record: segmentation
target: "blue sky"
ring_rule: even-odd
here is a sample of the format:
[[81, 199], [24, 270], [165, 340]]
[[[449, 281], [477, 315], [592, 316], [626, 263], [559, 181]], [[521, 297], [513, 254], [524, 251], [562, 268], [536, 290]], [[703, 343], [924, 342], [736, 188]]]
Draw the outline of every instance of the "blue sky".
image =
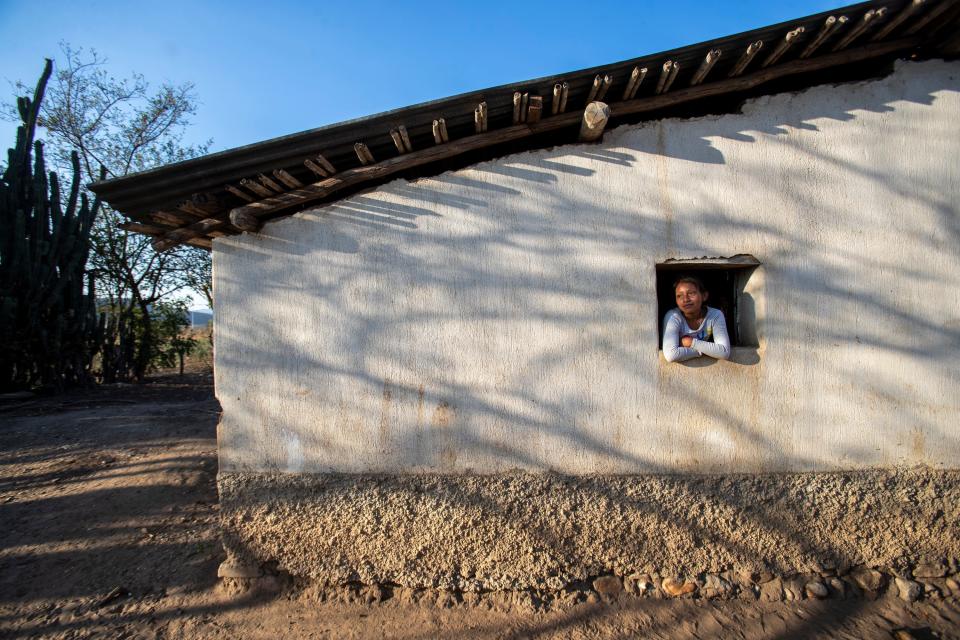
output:
[[[37, 1], [0, 0], [0, 42], [5, 43], [0, 61], [0, 88], [6, 101], [13, 99], [9, 83], [21, 79], [32, 86], [42, 69], [44, 57], [58, 57], [60, 40], [77, 47], [94, 48], [108, 60], [108, 71], [121, 78], [137, 70], [151, 82], [195, 83], [200, 108], [187, 135], [192, 142], [213, 138], [213, 152], [340, 121], [476, 89], [614, 62], [851, 4], [837, 0], [693, 2], [684, 0], [637, 2], [572, 1], [532, 2], [283, 2], [120, 2], [112, 0]], [[14, 125], [0, 121], [0, 137], [12, 144]]]

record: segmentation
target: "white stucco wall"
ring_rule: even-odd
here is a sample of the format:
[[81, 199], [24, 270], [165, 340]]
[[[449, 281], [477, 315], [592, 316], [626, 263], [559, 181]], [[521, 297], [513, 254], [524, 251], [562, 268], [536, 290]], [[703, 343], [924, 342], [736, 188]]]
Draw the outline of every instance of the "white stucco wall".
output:
[[[216, 390], [224, 411], [219, 433], [223, 470], [496, 472], [517, 468], [588, 472], [821, 470], [922, 463], [956, 468], [960, 459], [960, 216], [960, 64], [903, 62], [891, 77], [853, 85], [829, 86], [752, 101], [741, 114], [623, 127], [606, 133], [603, 143], [520, 154], [416, 182], [397, 181], [337, 203], [268, 224], [261, 233], [215, 240], [216, 327]], [[752, 278], [761, 348], [738, 350], [733, 361], [667, 365], [658, 354], [654, 266], [665, 259], [752, 253], [765, 265]]]

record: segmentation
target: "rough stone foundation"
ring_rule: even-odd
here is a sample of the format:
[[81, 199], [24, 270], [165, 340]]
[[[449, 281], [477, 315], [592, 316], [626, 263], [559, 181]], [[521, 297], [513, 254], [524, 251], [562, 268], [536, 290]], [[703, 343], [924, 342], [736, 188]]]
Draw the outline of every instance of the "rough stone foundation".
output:
[[949, 596], [948, 581], [960, 571], [960, 472], [920, 468], [907, 470], [793, 474], [702, 476], [565, 476], [550, 474], [372, 476], [223, 473], [218, 477], [224, 542], [231, 566], [242, 572], [258, 566], [320, 585], [389, 585], [393, 588], [436, 589], [464, 592], [539, 590], [557, 592], [578, 584], [592, 585], [597, 593], [615, 586], [595, 579], [609, 575], [634, 592], [648, 590], [679, 595], [726, 589], [723, 583], [761, 595], [762, 587], [777, 578], [777, 592], [788, 595], [791, 583], [809, 598], [807, 583], [818, 576], [829, 587], [831, 576], [845, 577], [844, 584], [867, 593], [908, 580], [942, 582]]

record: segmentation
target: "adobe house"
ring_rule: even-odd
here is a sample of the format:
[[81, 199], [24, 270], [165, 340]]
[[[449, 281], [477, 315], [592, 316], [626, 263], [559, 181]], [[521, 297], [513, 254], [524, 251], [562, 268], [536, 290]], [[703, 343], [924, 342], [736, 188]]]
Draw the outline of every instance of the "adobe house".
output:
[[[674, 592], [759, 592], [777, 574], [776, 594], [803, 598], [807, 576], [820, 581], [807, 596], [853, 589], [877, 591], [894, 578], [926, 582], [928, 593], [949, 593], [960, 555], [960, 396], [956, 391], [960, 345], [960, 88], [958, 2], [893, 0], [859, 5], [624, 62], [470, 93], [268, 141], [93, 185], [92, 189], [131, 219], [126, 228], [152, 235], [161, 251], [185, 242], [213, 250], [216, 302], [216, 394], [224, 409], [219, 427], [220, 490], [227, 577], [283, 571], [324, 584], [363, 583], [464, 590], [559, 589], [606, 574]], [[667, 363], [659, 349], [660, 321], [672, 304], [671, 281], [680, 271], [700, 274], [727, 318], [734, 340], [731, 359]]]

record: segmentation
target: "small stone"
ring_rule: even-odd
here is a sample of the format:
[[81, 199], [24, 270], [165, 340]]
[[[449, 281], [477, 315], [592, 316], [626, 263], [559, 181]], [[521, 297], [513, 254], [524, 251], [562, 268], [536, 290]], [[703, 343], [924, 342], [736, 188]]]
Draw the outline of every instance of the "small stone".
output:
[[672, 578], [665, 578], [661, 584], [662, 590], [671, 597], [677, 597], [694, 593], [698, 588], [696, 583]]
[[779, 601], [783, 599], [783, 590], [782, 581], [778, 578], [776, 578], [760, 585], [760, 596], [761, 600], [771, 602]]
[[218, 569], [218, 577], [223, 578], [256, 578], [262, 575], [261, 570], [257, 567], [233, 563], [225, 562], [221, 563]]
[[940, 563], [925, 563], [918, 565], [914, 570], [912, 575], [916, 578], [940, 578], [947, 575], [947, 568], [942, 562]]
[[624, 580], [624, 589], [629, 593], [638, 595], [642, 595], [653, 588], [654, 584], [651, 578], [648, 574], [635, 573], [628, 576]]
[[783, 586], [785, 597], [787, 601], [791, 601], [802, 600], [804, 596], [804, 585], [803, 581], [797, 578], [785, 581]]
[[899, 598], [907, 602], [914, 602], [919, 599], [921, 592], [921, 585], [913, 581], [900, 578], [895, 578], [895, 583], [897, 587]]
[[845, 583], [840, 579], [836, 577], [829, 578], [829, 586], [838, 596], [843, 597], [845, 594]]
[[807, 597], [818, 599], [824, 599], [829, 596], [829, 592], [826, 586], [820, 581], [813, 580], [806, 583], [804, 587]]
[[709, 573], [705, 578], [702, 590], [703, 595], [708, 598], [723, 597], [730, 595], [733, 589], [732, 584], [724, 578]]
[[773, 573], [767, 570], [761, 570], [750, 573], [750, 577], [751, 581], [755, 584], [764, 584], [773, 580], [775, 577]]
[[596, 578], [592, 584], [594, 590], [599, 594], [605, 597], [614, 598], [618, 596], [623, 591], [623, 584], [617, 576], [609, 575]]
[[865, 567], [861, 567], [851, 572], [850, 577], [857, 586], [866, 592], [878, 593], [884, 586], [886, 579], [884, 575], [878, 571]]

